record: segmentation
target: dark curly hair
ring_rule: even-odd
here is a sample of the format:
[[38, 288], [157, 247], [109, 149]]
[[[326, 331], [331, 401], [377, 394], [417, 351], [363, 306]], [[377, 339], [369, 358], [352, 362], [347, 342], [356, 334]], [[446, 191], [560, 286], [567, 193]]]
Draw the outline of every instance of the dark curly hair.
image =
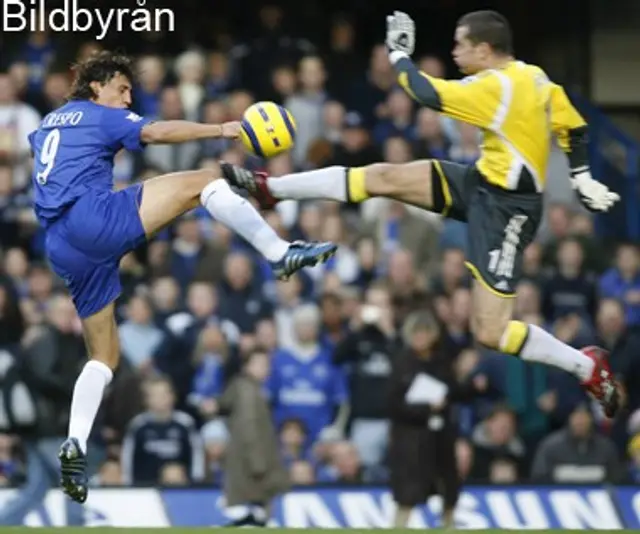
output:
[[87, 100], [97, 97], [90, 85], [93, 82], [98, 82], [102, 84], [107, 84], [118, 73], [126, 77], [133, 83], [134, 79], [134, 73], [131, 58], [124, 55], [107, 51], [101, 51], [81, 63], [74, 65], [74, 80], [68, 100]]

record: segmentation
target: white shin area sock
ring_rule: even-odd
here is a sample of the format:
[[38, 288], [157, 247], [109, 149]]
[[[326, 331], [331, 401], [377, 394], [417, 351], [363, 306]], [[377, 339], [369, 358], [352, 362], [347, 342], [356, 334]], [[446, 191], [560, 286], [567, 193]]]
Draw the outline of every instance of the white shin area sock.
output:
[[279, 199], [294, 199], [298, 200], [309, 199], [316, 199], [333, 200], [346, 203], [347, 197], [346, 172], [348, 168], [341, 166], [333, 166], [316, 170], [291, 174], [280, 177], [269, 177], [268, 182], [268, 187], [273, 196]]
[[580, 351], [562, 342], [538, 326], [528, 324], [529, 331], [527, 340], [521, 350], [520, 354], [520, 358], [525, 361], [537, 362], [557, 367], [573, 374], [582, 381], [588, 380], [591, 376], [594, 364], [592, 360]]
[[270, 261], [278, 261], [284, 256], [288, 249], [289, 243], [279, 237], [273, 228], [264, 220], [256, 209], [245, 199], [233, 192], [225, 180], [219, 179], [208, 184], [203, 190], [200, 197], [201, 203], [214, 218], [241, 236]]
[[69, 429], [69, 436], [77, 439], [82, 449], [86, 454], [87, 443], [95, 418], [103, 398], [104, 390], [113, 378], [113, 372], [106, 364], [92, 359], [85, 365], [75, 384], [71, 405]]

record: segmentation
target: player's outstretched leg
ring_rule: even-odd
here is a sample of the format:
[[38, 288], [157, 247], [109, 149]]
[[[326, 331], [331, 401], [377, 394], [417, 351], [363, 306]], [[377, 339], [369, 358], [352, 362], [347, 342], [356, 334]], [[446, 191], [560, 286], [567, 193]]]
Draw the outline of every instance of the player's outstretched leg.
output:
[[596, 347], [588, 347], [580, 351], [564, 343], [538, 326], [511, 319], [513, 310], [513, 299], [495, 294], [476, 279], [473, 291], [473, 306], [472, 325], [475, 337], [480, 344], [507, 354], [517, 356], [525, 361], [536, 362], [556, 367], [571, 373], [579, 379], [584, 389], [599, 401], [607, 417], [613, 417], [622, 405], [620, 389], [609, 367], [607, 352]]
[[313, 243], [297, 242], [291, 243], [279, 237], [250, 202], [233, 192], [222, 176], [218, 168], [164, 175], [145, 182], [139, 211], [141, 220], [147, 236], [151, 236], [179, 216], [201, 203], [214, 218], [241, 236], [267, 259], [278, 278], [285, 279], [301, 268], [324, 262], [334, 254], [337, 248], [333, 243]]
[[296, 173], [280, 177], [269, 177], [263, 173], [250, 171], [222, 162], [221, 167], [225, 177], [232, 185], [247, 190], [259, 203], [263, 209], [272, 208], [278, 201], [286, 199], [322, 199], [358, 203], [374, 197], [387, 197], [429, 210], [441, 212], [444, 206], [438, 205], [442, 203], [442, 194], [434, 196], [431, 176], [433, 164], [431, 160], [422, 160], [404, 164], [395, 164], [379, 163], [363, 167], [353, 168], [334, 166], [306, 172]]

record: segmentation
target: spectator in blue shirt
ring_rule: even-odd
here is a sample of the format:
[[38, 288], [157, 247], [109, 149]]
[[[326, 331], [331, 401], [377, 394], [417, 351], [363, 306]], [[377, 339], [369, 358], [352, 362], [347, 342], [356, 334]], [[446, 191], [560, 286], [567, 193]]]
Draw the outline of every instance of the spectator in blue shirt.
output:
[[602, 297], [619, 299], [624, 303], [627, 326], [635, 326], [640, 325], [640, 254], [636, 246], [630, 243], [621, 245], [618, 249], [616, 256], [615, 266], [605, 272], [600, 281], [600, 293]]
[[[272, 370], [267, 385], [273, 406], [277, 426], [281, 426], [286, 419], [296, 418], [301, 420], [307, 428], [309, 441], [314, 441], [322, 429], [333, 424], [343, 427], [348, 411], [348, 397], [345, 377], [342, 371], [332, 364], [332, 354], [322, 347], [319, 340], [320, 312], [314, 304], [300, 306], [294, 316], [294, 329], [297, 343], [295, 347], [276, 350], [272, 360]], [[338, 408], [338, 419], [334, 417]]]

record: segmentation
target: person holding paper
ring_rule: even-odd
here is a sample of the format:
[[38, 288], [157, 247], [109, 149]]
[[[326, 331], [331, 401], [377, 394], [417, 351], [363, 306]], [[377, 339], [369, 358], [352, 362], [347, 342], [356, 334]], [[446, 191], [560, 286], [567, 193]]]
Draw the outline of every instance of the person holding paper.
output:
[[469, 384], [459, 384], [455, 378], [452, 359], [441, 339], [440, 327], [434, 316], [428, 311], [417, 311], [408, 317], [403, 330], [404, 343], [408, 347], [394, 359], [390, 388], [390, 413], [391, 423], [389, 465], [392, 494], [398, 506], [394, 527], [399, 528], [408, 527], [412, 507], [424, 503], [429, 496], [439, 493], [443, 497], [444, 505], [442, 522], [445, 527], [453, 527], [453, 512], [460, 492], [461, 480], [457, 472], [455, 454], [455, 443], [457, 436], [457, 429], [451, 414], [451, 403], [465, 400], [486, 389], [486, 379], [480, 378]]

